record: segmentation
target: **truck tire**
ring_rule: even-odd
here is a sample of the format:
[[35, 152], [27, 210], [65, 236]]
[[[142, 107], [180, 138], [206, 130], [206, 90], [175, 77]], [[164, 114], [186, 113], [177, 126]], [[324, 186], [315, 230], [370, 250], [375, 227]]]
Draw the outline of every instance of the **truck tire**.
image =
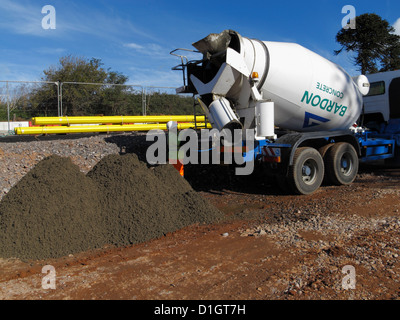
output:
[[331, 183], [326, 171], [327, 163], [326, 158], [327, 160], [327, 154], [330, 149], [331, 149], [334, 144], [335, 143], [332, 143], [325, 145], [318, 150], [321, 155], [321, 156], [323, 159], [325, 168], [325, 172], [323, 182], [323, 184], [327, 185], [331, 184]]
[[330, 182], [335, 185], [346, 185], [350, 184], [354, 181], [356, 177], [358, 172], [359, 162], [357, 152], [351, 144], [344, 142], [339, 142], [334, 145], [329, 151], [326, 156], [326, 172]]
[[316, 149], [308, 147], [301, 147], [303, 148], [298, 148], [295, 152], [293, 160], [293, 165], [289, 169], [289, 173], [288, 177], [289, 183], [291, 187], [295, 193], [305, 195], [313, 193], [320, 187], [324, 177], [324, 162], [320, 153]]
[[322, 147], [318, 150], [324, 160], [326, 157], [326, 155], [327, 153], [334, 144], [335, 143], [329, 143], [331, 144], [327, 144]]

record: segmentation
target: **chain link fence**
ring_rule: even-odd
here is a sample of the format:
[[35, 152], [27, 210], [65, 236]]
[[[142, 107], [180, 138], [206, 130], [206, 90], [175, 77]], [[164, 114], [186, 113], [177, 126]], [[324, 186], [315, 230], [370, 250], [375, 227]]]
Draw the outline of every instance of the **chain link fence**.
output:
[[115, 84], [72, 82], [19, 81], [12, 81], [2, 80], [0, 84], [0, 132], [12, 133], [16, 126], [26, 126], [31, 118], [35, 117], [74, 116], [84, 116], [103, 115], [107, 116], [118, 115], [170, 115], [199, 113], [194, 107], [194, 96], [177, 94], [175, 87], [159, 87], [124, 84]]

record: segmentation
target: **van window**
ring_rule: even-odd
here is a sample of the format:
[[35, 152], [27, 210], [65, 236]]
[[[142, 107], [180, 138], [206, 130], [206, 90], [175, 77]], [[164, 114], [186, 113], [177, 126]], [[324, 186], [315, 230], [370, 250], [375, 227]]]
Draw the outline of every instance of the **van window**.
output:
[[374, 82], [370, 83], [370, 88], [369, 92], [367, 96], [373, 96], [385, 94], [385, 82], [383, 81], [377, 81], [379, 82]]

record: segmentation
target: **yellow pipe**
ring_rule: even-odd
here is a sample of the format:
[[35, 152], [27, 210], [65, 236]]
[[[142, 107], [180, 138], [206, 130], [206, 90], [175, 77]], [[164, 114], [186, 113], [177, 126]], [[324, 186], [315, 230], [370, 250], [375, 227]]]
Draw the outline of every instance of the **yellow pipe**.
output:
[[196, 121], [194, 115], [168, 115], [164, 116], [81, 116], [65, 117], [36, 117], [32, 118], [32, 125], [50, 125], [57, 124], [61, 125], [80, 124], [110, 124], [139, 123], [147, 123], [156, 122], [165, 123], [169, 121], [184, 122], [205, 122], [205, 116], [196, 116]]
[[[47, 126], [39, 127], [15, 127], [15, 134], [20, 135], [27, 135], [31, 134], [35, 135], [44, 134], [50, 134], [73, 133], [85, 133], [106, 132], [139, 131], [148, 131], [154, 129], [167, 130], [167, 127], [165, 123], [161, 124], [146, 124], [124, 125], [106, 125], [84, 126], [55, 126], [45, 127]], [[195, 127], [195, 123], [178, 123], [178, 130], [186, 129]], [[197, 123], [197, 127], [202, 128], [212, 128], [209, 123], [201, 123]]]

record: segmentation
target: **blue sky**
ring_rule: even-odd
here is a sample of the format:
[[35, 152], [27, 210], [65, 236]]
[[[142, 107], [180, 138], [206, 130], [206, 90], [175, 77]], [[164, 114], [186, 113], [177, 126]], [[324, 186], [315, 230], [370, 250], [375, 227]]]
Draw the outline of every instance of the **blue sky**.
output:
[[[177, 87], [182, 85], [180, 72], [170, 70], [180, 61], [168, 53], [177, 47], [193, 49], [191, 44], [211, 33], [218, 33], [226, 29], [235, 30], [243, 36], [268, 41], [296, 42], [343, 66], [352, 75], [358, 74], [348, 54], [344, 53], [334, 57], [333, 51], [340, 47], [335, 41], [335, 34], [340, 30], [343, 17], [342, 9], [343, 5], [354, 5], [357, 15], [365, 13], [376, 13], [400, 30], [400, 1], [396, 0], [333, 1], [327, 0], [307, 1], [216, 1], [134, 0], [63, 1], [59, 0], [33, 1], [21, 0], [0, 0], [0, 80], [40, 80], [44, 70], [57, 64], [60, 57], [71, 54], [89, 59], [93, 57], [101, 59], [105, 68], [121, 72], [129, 77], [128, 83], [149, 86], [164, 86]], [[56, 11], [56, 29], [42, 29], [42, 20], [46, 15], [41, 12], [44, 5], [52, 5]]]

